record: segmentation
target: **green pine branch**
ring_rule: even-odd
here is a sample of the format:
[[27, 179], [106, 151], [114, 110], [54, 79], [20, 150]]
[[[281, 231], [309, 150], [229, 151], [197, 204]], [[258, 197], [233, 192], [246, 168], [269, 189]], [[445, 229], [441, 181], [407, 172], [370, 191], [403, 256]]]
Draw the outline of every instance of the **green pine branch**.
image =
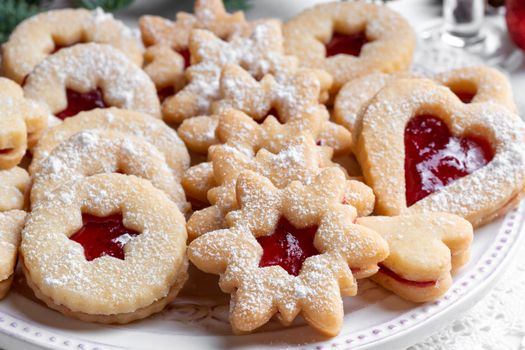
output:
[[2, 0], [1, 0], [0, 1], [0, 42], [5, 42], [8, 38], [10, 34], [19, 23], [28, 18], [38, 13], [42, 10], [39, 1]]
[[98, 7], [102, 8], [106, 11], [113, 11], [129, 6], [134, 0], [75, 0], [74, 2], [77, 7], [82, 7], [90, 9], [94, 9]]
[[249, 0], [223, 0], [226, 8], [227, 8], [227, 10], [231, 12], [237, 10], [246, 10], [250, 9], [252, 5]]

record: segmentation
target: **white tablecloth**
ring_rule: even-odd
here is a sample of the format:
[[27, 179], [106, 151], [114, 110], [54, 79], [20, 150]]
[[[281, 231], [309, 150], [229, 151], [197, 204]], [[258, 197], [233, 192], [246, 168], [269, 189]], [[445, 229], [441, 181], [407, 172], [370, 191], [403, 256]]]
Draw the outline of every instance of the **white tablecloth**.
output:
[[[410, 350], [422, 349], [429, 350], [435, 349], [458, 350], [483, 349], [488, 350], [508, 350], [525, 349], [525, 239], [516, 261], [488, 295], [468, 312], [450, 324], [444, 324], [442, 329], [427, 339], [410, 347]], [[248, 18], [276, 17], [287, 19], [298, 13], [301, 9], [323, 1], [315, 0], [252, 0], [253, 7], [248, 13]], [[128, 22], [135, 23], [138, 16], [143, 13], [152, 13], [172, 17], [177, 10], [184, 10], [191, 11], [191, 1], [139, 0], [131, 8], [118, 15]], [[404, 14], [411, 23], [416, 27], [429, 20], [439, 16], [439, 8], [431, 5], [431, 1], [419, 0], [399, 0], [391, 3], [392, 7]], [[514, 90], [515, 98], [522, 116], [525, 116], [525, 64], [517, 71], [513, 72], [510, 77]]]

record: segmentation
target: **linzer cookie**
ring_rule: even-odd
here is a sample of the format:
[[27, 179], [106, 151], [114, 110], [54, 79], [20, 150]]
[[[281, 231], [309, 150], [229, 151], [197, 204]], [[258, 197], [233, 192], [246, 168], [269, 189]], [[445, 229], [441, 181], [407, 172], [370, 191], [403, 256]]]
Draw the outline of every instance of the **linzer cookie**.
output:
[[163, 154], [153, 145], [141, 138], [135, 136], [114, 131], [92, 130], [85, 130], [74, 135], [53, 149], [48, 157], [44, 159], [34, 171], [31, 193], [31, 202], [33, 206], [44, 199], [50, 200], [55, 195], [53, 191], [63, 184], [97, 174], [118, 172], [124, 174], [137, 176], [148, 180], [157, 188], [163, 190], [182, 212], [186, 212], [190, 208], [185, 199], [184, 192], [177, 178], [167, 164]]
[[426, 302], [436, 300], [448, 290], [452, 283], [452, 277], [451, 273], [467, 263], [470, 256], [470, 247], [473, 237], [472, 225], [467, 221], [455, 215], [444, 213], [427, 213], [392, 217], [371, 216], [357, 219], [357, 224], [365, 226], [380, 234], [388, 243], [390, 252], [389, 256], [380, 265], [379, 272], [372, 276], [372, 280], [405, 299], [416, 302]]
[[190, 244], [188, 252], [190, 260], [202, 271], [220, 275], [220, 286], [223, 291], [231, 294], [230, 320], [234, 333], [242, 333], [252, 331], [268, 322], [275, 314], [284, 325], [289, 325], [300, 313], [309, 325], [330, 337], [339, 334], [343, 320], [343, 304], [340, 296], [354, 296], [357, 291], [357, 284], [351, 269], [377, 270], [377, 264], [388, 256], [388, 245], [378, 234], [367, 228], [353, 223], [357, 215], [355, 209], [338, 201], [344, 192], [346, 179], [341, 171], [331, 168], [323, 171], [307, 186], [295, 181], [283, 189], [278, 189], [266, 178], [251, 172], [243, 172], [237, 180], [236, 190], [240, 203], [240, 209], [227, 215], [228, 229], [211, 232], [198, 238]]
[[413, 51], [415, 47], [415, 36], [409, 24], [402, 16], [386, 7], [362, 2], [334, 2], [316, 6], [307, 10], [293, 18], [283, 27], [286, 53], [297, 56], [303, 66], [307, 67], [324, 69], [334, 77], [333, 93], [337, 92], [343, 84], [358, 77], [375, 72], [391, 72], [408, 69], [411, 63]]
[[80, 113], [74, 117], [68, 118], [61, 124], [47, 131], [34, 149], [32, 162], [30, 168], [30, 173], [34, 174], [44, 159], [49, 156], [53, 149], [74, 135], [85, 130], [96, 129], [111, 130], [133, 135], [154, 145], [164, 156], [166, 162], [172, 170], [175, 177], [179, 180], [184, 172], [189, 166], [189, 153], [175, 131], [160, 120], [141, 113], [113, 108], [99, 109]]
[[24, 211], [16, 210], [9, 211], [0, 213], [0, 299], [4, 298], [8, 293], [12, 283], [17, 260], [18, 250], [20, 243], [20, 235], [24, 225], [26, 214]]
[[160, 106], [155, 87], [148, 75], [116, 49], [109, 45], [91, 43], [76, 45], [72, 47], [63, 49], [39, 63], [29, 75], [24, 86], [24, 92], [26, 96], [42, 103], [58, 118], [62, 120], [75, 115], [80, 112], [98, 108], [116, 107], [145, 113], [160, 119]]
[[366, 182], [373, 188], [377, 199], [375, 212], [387, 215], [412, 214], [424, 212], [449, 212], [460, 216], [471, 222], [474, 227], [482, 225], [505, 213], [517, 203], [524, 193], [525, 179], [525, 123], [505, 107], [491, 103], [464, 104], [447, 88], [428, 80], [406, 80], [400, 79], [386, 86], [374, 98], [363, 116], [362, 129], [357, 145], [357, 157], [362, 168]]
[[181, 90], [174, 95], [165, 99], [163, 103], [163, 118], [170, 123], [179, 123], [188, 118], [209, 113], [211, 103], [219, 99], [219, 86], [222, 68], [228, 64], [238, 64], [256, 78], [261, 78], [266, 74], [280, 75], [286, 72], [294, 71], [297, 67], [297, 58], [284, 55], [283, 43], [280, 23], [274, 19], [254, 24], [250, 37], [239, 34], [235, 34], [228, 43], [222, 40], [211, 32], [198, 29], [192, 31], [189, 44], [189, 48], [192, 59], [192, 65], [186, 70], [186, 77], [188, 84]]
[[[211, 146], [209, 156], [212, 166], [215, 186], [207, 191], [207, 198], [211, 206], [194, 213], [188, 222], [187, 228], [190, 239], [200, 236], [210, 231], [226, 227], [224, 218], [228, 212], [238, 209], [238, 198], [235, 194], [235, 185], [240, 172], [247, 170], [253, 171], [267, 178], [278, 188], [284, 188], [293, 181], [298, 181], [305, 184], [311, 183], [326, 167], [338, 167], [333, 163], [322, 160], [325, 155], [312, 138], [304, 135], [304, 138], [291, 141], [277, 153], [272, 153], [265, 149], [259, 150], [254, 158], [228, 145]], [[341, 203], [350, 205], [355, 208], [360, 216], [370, 214], [374, 206], [374, 196], [371, 189], [363, 183], [353, 180], [347, 180], [345, 184], [345, 190], [337, 200]], [[338, 169], [343, 174], [342, 170]]]
[[2, 48], [2, 70], [4, 75], [22, 85], [25, 77], [44, 59], [62, 49], [80, 43], [94, 42], [111, 45], [119, 50], [138, 66], [142, 65], [143, 46], [135, 35], [122, 22], [115, 20], [111, 14], [105, 13], [100, 9], [90, 11], [83, 9], [62, 9], [41, 13], [26, 20], [17, 26], [7, 42]]
[[193, 29], [206, 29], [221, 38], [227, 40], [236, 32], [247, 26], [243, 13], [239, 11], [232, 14], [227, 13], [221, 0], [196, 0], [193, 14], [178, 12], [174, 22], [161, 17], [148, 15], [140, 17], [139, 24], [143, 40], [147, 48], [145, 55], [145, 70], [152, 79], [161, 94], [172, 95], [185, 85], [184, 70], [191, 65], [191, 61], [189, 48], [190, 34]]
[[25, 200], [30, 186], [31, 180], [26, 170], [20, 167], [14, 167], [7, 170], [0, 170], [0, 212], [8, 211], [16, 209], [24, 209], [26, 202]]
[[59, 187], [52, 201], [41, 201], [33, 209], [23, 231], [20, 251], [22, 265], [27, 282], [37, 297], [50, 307], [66, 315], [90, 322], [109, 323], [127, 323], [159, 312], [176, 297], [187, 278], [186, 241], [185, 219], [174, 203], [161, 191], [153, 187], [150, 182], [136, 177], [117, 174], [99, 174]]
[[28, 149], [34, 146], [41, 134], [47, 126], [48, 116], [48, 111], [42, 106], [34, 101], [24, 98], [23, 91], [19, 85], [8, 79], [0, 78], [0, 103], [2, 107], [0, 113], [0, 169], [9, 169], [19, 164]]
[[[504, 75], [493, 68], [480, 66], [455, 69], [439, 74], [433, 77], [436, 82], [450, 88], [463, 103], [482, 103], [491, 102], [500, 104], [508, 108], [512, 111], [517, 111], [514, 103], [510, 83]], [[334, 120], [352, 132], [353, 140], [355, 142], [360, 131], [361, 119], [372, 99], [385, 85], [398, 79], [419, 78], [416, 73], [394, 73], [396, 74], [373, 73], [346, 83], [339, 92], [335, 100], [334, 109]]]

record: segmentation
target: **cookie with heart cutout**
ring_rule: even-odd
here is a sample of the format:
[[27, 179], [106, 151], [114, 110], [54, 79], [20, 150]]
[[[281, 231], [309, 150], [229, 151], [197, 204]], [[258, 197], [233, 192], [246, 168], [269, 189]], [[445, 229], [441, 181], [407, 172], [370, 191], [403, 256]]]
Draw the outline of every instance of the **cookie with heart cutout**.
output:
[[20, 167], [14, 167], [7, 170], [0, 170], [0, 212], [9, 211], [19, 209], [24, 209], [26, 206], [26, 195], [28, 194], [31, 182], [30, 177], [26, 170]]
[[185, 85], [184, 70], [191, 65], [189, 46], [191, 30], [196, 29], [205, 29], [225, 40], [229, 39], [233, 33], [238, 32], [248, 25], [241, 10], [231, 14], [226, 12], [222, 0], [196, 0], [194, 7], [194, 13], [178, 12], [174, 22], [162, 17], [149, 15], [141, 16], [139, 20], [139, 25], [144, 44], [147, 48], [144, 56], [145, 64], [144, 68], [155, 84], [159, 93], [167, 96], [172, 95]]
[[[227, 144], [249, 155], [254, 155], [259, 149], [265, 149], [274, 153], [278, 152], [287, 145], [301, 139], [305, 135], [310, 135], [321, 147], [323, 154], [321, 158], [324, 166], [333, 165], [331, 161], [334, 153], [332, 148], [324, 145], [328, 144], [342, 146], [338, 149], [349, 148], [349, 133], [343, 128], [331, 128], [332, 123], [328, 121], [329, 116], [324, 106], [319, 105], [320, 111], [310, 115], [305, 115], [282, 124], [274, 116], [268, 116], [261, 125], [240, 111], [232, 110], [223, 111], [219, 115], [195, 117], [184, 122], [179, 129], [179, 134], [188, 144], [199, 145], [198, 149], [207, 152], [209, 147], [214, 144]], [[182, 183], [185, 190], [190, 200], [195, 199], [206, 206], [207, 201], [207, 192], [215, 182], [213, 178], [211, 167], [199, 165], [189, 169], [185, 174]], [[196, 130], [201, 130], [201, 139], [191, 138], [190, 135], [199, 135]], [[211, 133], [203, 130], [215, 130]], [[215, 135], [210, 138], [206, 135]], [[191, 127], [192, 131], [187, 131]], [[199, 142], [190, 142], [190, 140]]]
[[2, 46], [2, 71], [4, 75], [22, 85], [27, 75], [42, 61], [47, 57], [66, 47], [68, 47], [81, 43], [93, 42], [110, 45], [122, 52], [127, 58], [139, 66], [142, 65], [143, 46], [133, 32], [120, 21], [114, 19], [110, 13], [105, 13], [101, 8], [91, 11], [84, 9], [59, 9], [40, 13], [20, 23], [11, 34], [8, 41]]
[[41, 103], [48, 107], [51, 113], [61, 120], [74, 116], [80, 112], [99, 108], [116, 107], [145, 113], [157, 118], [161, 117], [159, 102], [154, 84], [145, 72], [118, 50], [109, 45], [93, 43], [88, 43], [65, 48], [43, 60], [28, 76], [24, 88], [25, 96]]
[[399, 14], [385, 6], [360, 2], [334, 2], [326, 4], [321, 4], [306, 10], [293, 18], [283, 26], [286, 53], [298, 57], [302, 66], [323, 69], [334, 77], [334, 84], [331, 89], [334, 94], [348, 81], [373, 72], [383, 72], [388, 73], [409, 69], [415, 45], [415, 36], [408, 22]]
[[13, 280], [15, 268], [17, 262], [18, 250], [20, 243], [20, 235], [25, 223], [26, 212], [19, 210], [12, 210], [0, 213], [0, 299], [3, 299], [9, 291]]
[[53, 149], [49, 155], [34, 170], [30, 199], [33, 207], [45, 199], [50, 200], [55, 195], [54, 190], [64, 184], [100, 173], [118, 173], [135, 176], [149, 180], [155, 187], [164, 191], [183, 213], [188, 211], [190, 205], [186, 201], [183, 189], [173, 172], [167, 164], [164, 156], [155, 146], [141, 138], [120, 132], [107, 130], [87, 129], [72, 136]]
[[80, 113], [74, 117], [68, 118], [62, 123], [47, 131], [33, 150], [33, 159], [28, 171], [33, 175], [44, 159], [49, 156], [53, 149], [74, 135], [84, 130], [97, 129], [113, 130], [138, 137], [154, 145], [164, 156], [166, 162], [173, 172], [175, 177], [179, 182], [183, 173], [189, 166], [190, 161], [188, 152], [184, 144], [173, 129], [166, 125], [163, 121], [142, 113], [114, 108], [98, 109]]
[[[465, 103], [482, 103], [491, 102], [500, 104], [507, 107], [512, 111], [516, 111], [516, 107], [513, 101], [512, 89], [508, 80], [503, 74], [493, 68], [482, 66], [460, 68], [451, 70], [431, 77], [434, 81], [449, 88]], [[423, 78], [419, 74], [403, 72], [390, 74], [382, 73], [373, 73], [346, 83], [341, 89], [335, 99], [333, 114], [335, 122], [345, 127], [352, 132], [352, 138], [355, 144], [361, 127], [361, 119], [374, 96], [386, 85], [398, 79]]]
[[188, 118], [209, 113], [212, 102], [220, 99], [220, 80], [222, 68], [228, 64], [237, 64], [244, 68], [254, 77], [261, 78], [266, 74], [280, 75], [296, 70], [298, 65], [296, 57], [284, 55], [283, 42], [280, 23], [274, 19], [255, 23], [250, 36], [235, 34], [228, 43], [222, 40], [211, 32], [199, 29], [193, 30], [190, 37], [189, 48], [192, 59], [192, 64], [186, 71], [187, 85], [174, 95], [165, 99], [162, 106], [163, 117], [168, 123], [177, 124]]
[[186, 238], [185, 219], [176, 206], [163, 191], [156, 188], [148, 181], [134, 176], [118, 174], [99, 174], [62, 185], [57, 189], [52, 200], [41, 200], [32, 210], [22, 233], [20, 258], [26, 281], [37, 297], [50, 307], [68, 316], [89, 322], [108, 323], [128, 323], [159, 312], [169, 303], [174, 300], [187, 278]]
[[336, 168], [324, 169], [308, 186], [296, 181], [281, 189], [276, 188], [267, 178], [252, 172], [244, 172], [237, 178], [236, 191], [240, 209], [229, 214], [227, 218], [228, 228], [211, 232], [196, 239], [189, 246], [188, 257], [201, 271], [220, 275], [219, 285], [224, 292], [231, 294], [230, 320], [234, 333], [244, 333], [252, 331], [268, 322], [274, 314], [285, 325], [289, 325], [300, 313], [307, 323], [325, 335], [334, 336], [339, 333], [343, 320], [342, 296], [354, 296], [357, 292], [357, 284], [351, 270], [377, 270], [377, 265], [388, 256], [388, 245], [376, 232], [354, 223], [357, 214], [354, 208], [339, 202], [344, 192], [346, 180], [344, 174]]
[[0, 169], [9, 169], [19, 164], [26, 152], [28, 148], [32, 148], [46, 127], [49, 113], [43, 106], [36, 102], [24, 97], [22, 88], [14, 82], [5, 78], [0, 78], [0, 103], [2, 106], [0, 113]]
[[389, 256], [381, 263], [378, 273], [370, 277], [373, 281], [403, 298], [415, 302], [426, 302], [435, 300], [442, 296], [450, 287], [452, 283], [452, 273], [468, 262], [470, 255], [470, 247], [473, 237], [473, 228], [469, 222], [458, 216], [446, 213], [425, 213], [390, 217], [376, 216], [357, 218], [356, 223], [369, 228], [380, 234], [388, 243], [390, 252]]
[[[290, 141], [277, 152], [273, 153], [266, 149], [261, 149], [253, 156], [227, 144], [210, 147], [209, 157], [212, 168], [215, 185], [207, 191], [207, 199], [211, 205], [204, 209], [194, 212], [188, 221], [187, 227], [190, 240], [214, 230], [225, 228], [225, 217], [229, 212], [238, 209], [239, 201], [235, 194], [235, 184], [240, 173], [245, 170], [253, 171], [267, 178], [278, 188], [283, 188], [293, 181], [298, 181], [305, 184], [311, 183], [316, 176], [326, 168], [337, 168], [339, 172], [344, 173], [336, 164], [326, 160], [323, 148], [318, 146], [312, 138], [306, 134], [301, 137]], [[369, 215], [374, 207], [374, 196], [372, 190], [363, 183], [352, 179], [347, 179], [345, 183], [345, 191], [338, 200], [341, 203], [350, 205], [357, 210], [359, 216]]]
[[363, 170], [366, 183], [373, 188], [376, 196], [376, 213], [386, 215], [412, 214], [426, 212], [449, 212], [467, 219], [475, 227], [482, 225], [505, 213], [523, 196], [525, 183], [525, 124], [520, 118], [501, 105], [490, 103], [464, 104], [447, 88], [428, 80], [399, 79], [383, 88], [374, 98], [363, 116], [362, 130], [357, 143], [357, 157]]

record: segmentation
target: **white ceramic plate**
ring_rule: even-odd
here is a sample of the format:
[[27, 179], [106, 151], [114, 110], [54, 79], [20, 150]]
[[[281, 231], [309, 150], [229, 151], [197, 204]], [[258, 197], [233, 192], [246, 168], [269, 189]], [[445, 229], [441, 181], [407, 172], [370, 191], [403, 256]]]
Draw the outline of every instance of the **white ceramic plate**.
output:
[[210, 277], [199, 289], [209, 296], [196, 297], [185, 296], [180, 298], [161, 314], [146, 320], [123, 326], [109, 326], [90, 324], [70, 319], [45, 307], [34, 298], [21, 278], [17, 280], [9, 297], [0, 303], [0, 344], [7, 348], [15, 348], [36, 346], [55, 349], [193, 349], [227, 348], [244, 349], [296, 348], [305, 349], [393, 349], [410, 345], [423, 338], [470, 307], [486, 294], [505, 270], [518, 246], [525, 219], [525, 200], [519, 207], [497, 221], [477, 230], [473, 244], [471, 261], [455, 277], [453, 286], [440, 301], [419, 305], [404, 301], [370, 282], [361, 280], [359, 296], [345, 299], [345, 316], [343, 329], [340, 335], [333, 339], [322, 338], [300, 320], [290, 328], [283, 328], [277, 322], [272, 322], [256, 333], [244, 336], [231, 336], [227, 317], [228, 307], [228, 298], [210, 291]]

